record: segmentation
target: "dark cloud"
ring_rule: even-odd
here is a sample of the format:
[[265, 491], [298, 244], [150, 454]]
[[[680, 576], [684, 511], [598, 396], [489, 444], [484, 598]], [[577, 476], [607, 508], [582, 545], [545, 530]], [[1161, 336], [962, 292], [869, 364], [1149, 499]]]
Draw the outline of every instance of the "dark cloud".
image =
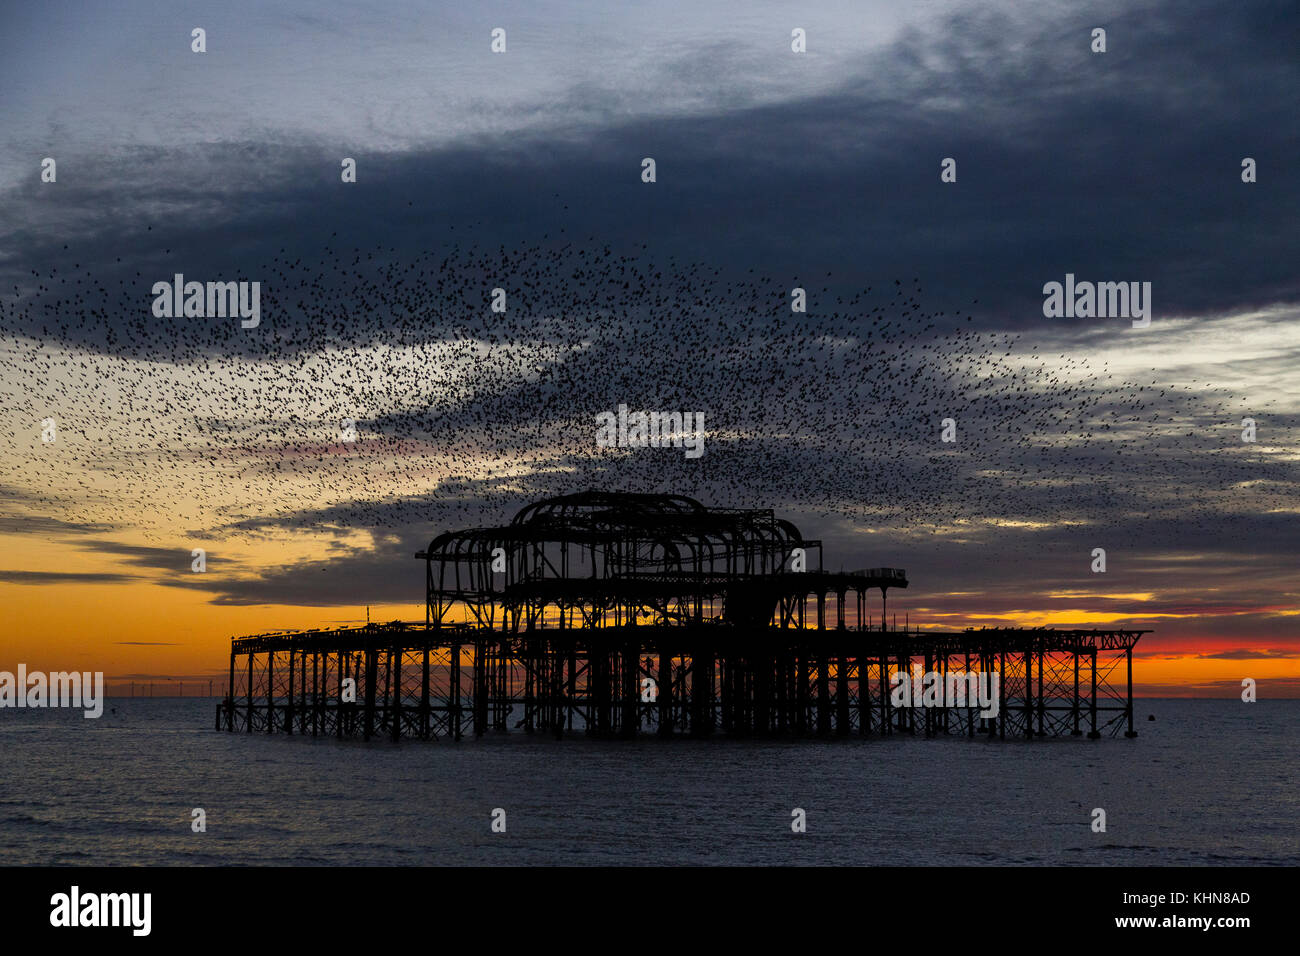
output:
[[[131, 309], [145, 310], [150, 283], [173, 272], [267, 276], [267, 260], [283, 246], [293, 256], [315, 256], [337, 231], [336, 248], [389, 246], [402, 256], [476, 238], [490, 245], [584, 237], [716, 265], [734, 275], [752, 267], [784, 276], [833, 274], [838, 291], [902, 274], [922, 274], [932, 295], [954, 307], [979, 298], [978, 314], [1004, 327], [1043, 328], [1041, 285], [1065, 276], [1152, 281], [1158, 316], [1297, 301], [1297, 276], [1287, 264], [1300, 258], [1300, 182], [1284, 173], [1298, 145], [1293, 109], [1300, 72], [1293, 50], [1300, 16], [1291, 4], [1150, 4], [1113, 13], [1109, 53], [1094, 56], [1086, 48], [1094, 14], [1067, 10], [1027, 24], [993, 11], [958, 15], [936, 33], [911, 32], [832, 92], [769, 105], [719, 104], [704, 113], [523, 133], [402, 154], [365, 156], [363, 182], [343, 189], [319, 142], [227, 143], [220, 154], [153, 149], [97, 162], [59, 186], [61, 208], [86, 210], [63, 236], [49, 230], [48, 198], [33, 181], [13, 196], [7, 285], [31, 286], [30, 269], [81, 262], [129, 262]], [[657, 158], [660, 182], [646, 187], [637, 177], [642, 156]], [[1243, 185], [1238, 164], [1247, 154], [1259, 162], [1260, 183]], [[939, 184], [939, 160], [958, 159], [958, 183]], [[297, 322], [291, 298], [274, 309], [277, 326]], [[4, 325], [31, 330], [38, 322], [9, 313]]]
[[372, 550], [352, 549], [343, 554], [334, 553], [315, 561], [269, 566], [259, 570], [256, 576], [240, 577], [197, 575], [158, 582], [166, 586], [198, 591], [211, 595], [210, 604], [231, 606], [278, 605], [317, 607], [403, 604], [422, 607], [424, 599], [424, 564], [413, 559], [414, 553], [428, 543], [428, 539], [408, 538], [400, 544], [392, 544]]
[[65, 535], [92, 534], [100, 534], [113, 530], [112, 524], [64, 521], [47, 515], [17, 514], [0, 515], [0, 534], [10, 534], [33, 535], [45, 537], [57, 537]]
[[0, 534], [31, 535], [49, 537], [97, 533], [101, 534], [113, 530], [113, 524], [67, 521], [48, 515], [30, 513], [27, 509], [40, 506], [44, 496], [5, 484], [0, 484], [0, 506], [7, 509], [17, 507], [24, 510], [0, 513]]
[[0, 580], [6, 583], [22, 585], [45, 585], [95, 583], [113, 583], [138, 580], [135, 576], [112, 573], [86, 572], [61, 572], [0, 570]]
[[[82, 550], [121, 557], [126, 563], [136, 566], [160, 570], [190, 572], [193, 559], [190, 546], [172, 548], [140, 545], [131, 545], [104, 539], [96, 539], [77, 543]], [[208, 552], [205, 558], [206, 567], [221, 566], [226, 562]]]

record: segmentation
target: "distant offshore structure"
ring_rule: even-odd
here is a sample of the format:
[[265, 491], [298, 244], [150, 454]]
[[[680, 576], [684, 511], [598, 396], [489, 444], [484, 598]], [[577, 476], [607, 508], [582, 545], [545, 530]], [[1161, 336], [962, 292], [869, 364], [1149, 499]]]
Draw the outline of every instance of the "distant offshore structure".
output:
[[[885, 568], [835, 573], [822, 569], [821, 545], [769, 510], [710, 508], [680, 495], [588, 491], [530, 503], [505, 526], [444, 533], [417, 555], [426, 566], [426, 621], [257, 635], [232, 641], [228, 694], [216, 709], [217, 730], [343, 737], [452, 738], [513, 730], [561, 735], [575, 730], [598, 736], [832, 736], [905, 734], [987, 736], [1133, 736], [1132, 649], [1145, 630], [971, 629], [947, 633], [895, 627], [886, 618], [887, 590], [909, 586], [904, 570]], [[868, 609], [868, 595], [881, 592], [878, 625]], [[1111, 676], [1122, 667], [1127, 682], [1116, 687]]]

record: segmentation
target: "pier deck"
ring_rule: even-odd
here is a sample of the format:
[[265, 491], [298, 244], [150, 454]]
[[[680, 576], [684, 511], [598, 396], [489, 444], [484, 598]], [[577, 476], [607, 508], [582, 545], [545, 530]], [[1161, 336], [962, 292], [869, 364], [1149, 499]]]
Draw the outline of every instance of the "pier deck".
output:
[[[725, 625], [546, 628], [515, 632], [463, 626], [395, 622], [356, 628], [261, 635], [232, 642], [228, 696], [217, 706], [216, 728], [234, 732], [429, 739], [512, 731], [628, 737], [639, 735], [828, 736], [908, 734], [1013, 737], [1134, 734], [1131, 653], [1143, 630], [982, 629], [953, 632], [792, 628], [736, 629]], [[975, 699], [962, 706], [894, 706], [893, 674], [939, 674], [982, 672], [996, 676], [997, 714], [984, 718]]]

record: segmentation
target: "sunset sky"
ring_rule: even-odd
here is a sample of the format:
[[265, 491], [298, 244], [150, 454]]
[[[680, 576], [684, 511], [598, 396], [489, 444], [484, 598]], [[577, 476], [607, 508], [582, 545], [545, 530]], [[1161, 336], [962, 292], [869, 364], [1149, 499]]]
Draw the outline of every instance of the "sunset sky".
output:
[[[101, 5], [45, 3], [8, 10], [0, 44], [0, 475], [0, 670], [103, 670], [111, 684], [222, 680], [231, 636], [295, 627], [423, 618], [423, 567], [412, 555], [442, 530], [505, 521], [532, 499], [592, 487], [684, 491], [713, 506], [768, 506], [823, 543], [828, 568], [905, 567], [912, 586], [890, 594], [890, 610], [920, 626], [1063, 625], [1153, 628], [1137, 647], [1136, 692], [1149, 696], [1236, 696], [1248, 676], [1266, 697], [1300, 697], [1300, 183], [1297, 175], [1300, 14], [1291, 3], [1170, 2], [1121, 3], [357, 4], [323, 13], [316, 4]], [[573, 429], [616, 402], [530, 405], [523, 387], [616, 348], [619, 317], [562, 336], [549, 306], [512, 320], [537, 334], [492, 342], [486, 305], [467, 339], [439, 317], [414, 336], [379, 283], [414, 262], [430, 269], [470, 248], [455, 276], [531, 287], [491, 270], [534, 247], [581, 286], [580, 257], [607, 248], [665, 276], [652, 297], [683, 276], [768, 287], [780, 307], [793, 286], [809, 286], [809, 355], [762, 351], [738, 299], [681, 303], [714, 317], [640, 355], [626, 341], [629, 373], [677, 348], [712, 429], [701, 468], [731, 468], [683, 480], [684, 462], [621, 469], [595, 447], [576, 453]], [[803, 430], [775, 435], [741, 413], [745, 389], [830, 368], [846, 383], [853, 326], [816, 326], [836, 296], [887, 309], [895, 285], [919, 291], [916, 339], [899, 344], [886, 406], [814, 390], [781, 393]], [[155, 319], [149, 289], [174, 275], [262, 282], [262, 327], [246, 331], [227, 318]], [[1152, 282], [1153, 322], [1043, 316], [1043, 284], [1078, 278]], [[1036, 408], [1023, 436], [980, 416], [993, 395]], [[955, 446], [934, 444], [943, 395], [968, 396]], [[332, 304], [323, 321], [298, 280], [309, 269]], [[721, 347], [753, 335], [753, 355], [723, 361]], [[340, 409], [354, 409], [358, 441], [339, 440]], [[340, 183], [340, 158], [357, 158], [357, 183]], [[943, 158], [957, 158], [957, 183], [939, 181]], [[1107, 52], [1090, 52], [1092, 28], [1107, 29]], [[641, 182], [642, 157], [657, 159], [657, 182]], [[488, 48], [496, 26], [508, 30], [506, 54]], [[207, 30], [207, 53], [190, 51], [192, 28]], [[807, 53], [790, 52], [794, 27], [807, 30]], [[1256, 160], [1259, 181], [1242, 183], [1242, 158]], [[57, 159], [57, 182], [41, 182], [43, 158]], [[206, 549], [207, 572], [191, 571], [191, 549]], [[1089, 569], [1095, 547], [1107, 550], [1105, 574]], [[56, 442], [41, 441], [47, 417], [60, 423]], [[1242, 441], [1242, 419], [1255, 420], [1256, 442]], [[507, 394], [516, 419], [493, 418]], [[492, 428], [514, 435], [502, 456]]]

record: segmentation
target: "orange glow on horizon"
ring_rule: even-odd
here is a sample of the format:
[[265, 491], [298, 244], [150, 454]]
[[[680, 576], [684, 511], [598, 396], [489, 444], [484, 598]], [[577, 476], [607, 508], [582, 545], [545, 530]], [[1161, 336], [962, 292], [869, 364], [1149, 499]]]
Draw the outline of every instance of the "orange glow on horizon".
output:
[[[225, 679], [232, 637], [286, 629], [326, 628], [364, 624], [366, 604], [338, 606], [212, 604], [212, 592], [188, 586], [188, 542], [180, 549], [177, 571], [145, 570], [111, 554], [69, 548], [56, 542], [0, 535], [0, 569], [119, 575], [120, 579], [91, 583], [75, 580], [50, 584], [0, 583], [0, 606], [9, 629], [0, 657], [0, 669], [14, 671], [20, 661], [33, 670], [102, 670], [116, 692], [129, 681], [221, 681]], [[900, 627], [906, 619], [915, 630], [946, 630], [980, 626], [1152, 628], [1135, 650], [1135, 695], [1237, 697], [1243, 676], [1259, 682], [1261, 697], [1300, 697], [1300, 658], [1269, 654], [1267, 640], [1250, 643], [1178, 636], [1179, 623], [1199, 616], [1180, 613], [1124, 613], [1085, 609], [1077, 595], [1068, 595], [1075, 609], [1034, 609], [1032, 595], [1025, 595], [1026, 609], [981, 615], [979, 594], [961, 595], [971, 613], [951, 613], [933, 608], [916, 608], [897, 614]], [[321, 556], [297, 541], [290, 544], [262, 542], [220, 552], [227, 564], [214, 563], [208, 575], [246, 576], [259, 566], [276, 567]], [[370, 606], [371, 621], [424, 621], [422, 565], [411, 559], [408, 570], [414, 602]], [[810, 601], [805, 627], [815, 623], [815, 602]], [[833, 602], [827, 602], [827, 624], [835, 626]], [[1127, 595], [1141, 606], [1154, 594]], [[1047, 592], [1039, 597], [1045, 602], [1067, 597]], [[850, 627], [855, 623], [852, 606], [848, 615]]]

